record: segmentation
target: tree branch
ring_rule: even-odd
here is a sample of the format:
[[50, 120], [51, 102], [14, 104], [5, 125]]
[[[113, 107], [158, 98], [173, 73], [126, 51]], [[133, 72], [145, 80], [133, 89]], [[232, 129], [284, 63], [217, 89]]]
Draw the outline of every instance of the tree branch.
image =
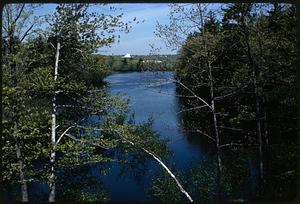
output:
[[180, 113], [189, 111], [194, 110], [200, 109], [208, 106], [206, 105], [202, 105], [204, 106], [199, 106], [195, 107], [182, 110], [176, 113], [176, 114], [180, 114]]
[[[161, 160], [158, 156], [146, 149], [142, 147], [140, 147], [141, 149], [157, 161], [167, 172], [175, 181], [181, 192], [187, 197], [190, 202], [193, 202], [193, 200], [186, 190], [183, 188], [181, 184], [176, 177], [172, 172]], [[131, 141], [128, 140], [124, 138], [121, 138], [126, 142], [134, 146], [136, 145]]]
[[236, 143], [230, 142], [232, 143], [225, 144], [218, 146], [221, 148], [231, 146], [231, 147], [234, 146], [244, 146], [246, 147], [249, 146], [247, 147], [252, 146], [260, 146], [257, 144], [244, 144]]
[[[161, 160], [158, 156], [148, 150], [143, 147], [137, 147], [139, 148], [141, 149], [157, 161], [167, 172], [175, 181], [181, 192], [187, 197], [190, 202], [193, 202], [193, 200], [186, 190], [183, 188], [181, 184], [176, 177], [171, 171]], [[131, 141], [121, 136], [123, 135], [118, 131], [114, 129], [108, 129], [111, 131], [115, 132], [120, 136], [123, 141], [132, 145], [132, 146], [136, 147], [138, 146], [134, 145], [136, 144]]]
[[75, 127], [76, 126], [71, 126], [67, 128], [61, 135], [55, 144], [55, 145], [54, 149], [56, 147], [64, 135], [68, 134], [67, 133], [70, 129]]
[[29, 33], [31, 29], [32, 31], [32, 29], [34, 25], [34, 22], [27, 30], [24, 34], [20, 41], [22, 42]]
[[16, 18], [14, 19], [13, 24], [17, 24], [16, 23], [18, 20], [20, 18], [25, 6], [25, 4], [23, 3], [21, 8]]
[[65, 134], [65, 135], [70, 138], [74, 140], [75, 141], [88, 144], [94, 146], [96, 146], [102, 148], [106, 150], [110, 149], [109, 148], [98, 144], [98, 143], [91, 142], [85, 141], [83, 141], [74, 137], [74, 136], [68, 133]]
[[227, 129], [237, 131], [243, 131], [243, 129], [234, 128], [222, 126], [217, 126], [222, 129]]
[[214, 141], [216, 141], [214, 138], [203, 132], [198, 129], [196, 129], [196, 132], [198, 132], [207, 137]]
[[181, 82], [177, 80], [173, 79], [170, 80], [172, 80], [179, 84], [189, 91], [191, 93], [197, 98], [205, 104], [213, 111], [214, 111], [212, 107], [203, 99], [197, 95], [190, 89]]

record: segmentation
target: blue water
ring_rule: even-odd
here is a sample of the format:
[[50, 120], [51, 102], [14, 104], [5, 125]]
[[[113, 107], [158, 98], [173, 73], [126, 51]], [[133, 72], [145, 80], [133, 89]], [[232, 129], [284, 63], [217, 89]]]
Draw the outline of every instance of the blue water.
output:
[[[191, 164], [202, 160], [205, 155], [196, 142], [187, 138], [180, 129], [179, 122], [179, 114], [178, 99], [175, 95], [175, 84], [169, 80], [173, 77], [174, 72], [132, 72], [128, 73], [117, 73], [110, 76], [104, 80], [110, 84], [109, 92], [114, 95], [119, 93], [123, 93], [130, 97], [130, 111], [135, 114], [135, 120], [137, 123], [142, 122], [146, 122], [149, 117], [154, 117], [153, 130], [159, 133], [160, 137], [169, 139], [168, 146], [172, 153], [168, 161], [165, 161], [173, 170], [188, 171]], [[135, 181], [133, 177], [128, 175], [120, 176], [120, 166], [113, 163], [111, 171], [107, 176], [103, 177], [103, 181], [109, 190], [109, 197], [114, 201], [147, 201], [152, 199], [149, 195], [148, 188], [154, 175], [153, 171], [164, 171], [153, 160], [144, 174], [140, 182]]]

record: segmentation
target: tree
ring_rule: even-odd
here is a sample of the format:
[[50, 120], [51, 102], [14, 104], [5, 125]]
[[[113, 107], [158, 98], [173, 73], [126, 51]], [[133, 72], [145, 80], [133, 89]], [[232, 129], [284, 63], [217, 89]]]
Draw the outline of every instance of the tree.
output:
[[[22, 58], [19, 57], [22, 55], [22, 43], [34, 30], [38, 20], [31, 21], [33, 10], [37, 5], [32, 4], [28, 5], [22, 4], [6, 4], [3, 10], [3, 24], [2, 44], [3, 42], [2, 50], [4, 54], [3, 60], [5, 69], [3, 71], [6, 77], [3, 81], [5, 86], [4, 90], [3, 111], [4, 123], [7, 130], [13, 137], [6, 136], [4, 139], [5, 143], [11, 145], [15, 145], [15, 152], [17, 163], [18, 163], [19, 179], [21, 186], [22, 201], [28, 201], [28, 194], [26, 177], [25, 172], [24, 153], [22, 150], [21, 144], [24, 137], [20, 131], [20, 112], [25, 110], [19, 107], [26, 103], [22, 90], [19, 89], [20, 79], [22, 76], [24, 70], [22, 64]], [[5, 154], [10, 154], [13, 152], [5, 152]], [[12, 150], [8, 148], [5, 150]]]
[[[64, 80], [64, 77], [73, 78], [78, 77], [77, 74], [80, 74], [80, 71], [72, 71], [71, 67], [75, 67], [74, 61], [76, 58], [76, 67], [81, 67], [78, 61], [87, 55], [93, 52], [101, 46], [108, 45], [114, 41], [115, 36], [109, 34], [114, 31], [115, 27], [121, 27], [125, 25], [125, 31], [128, 31], [127, 24], [123, 24], [120, 20], [120, 16], [115, 17], [103, 15], [105, 14], [97, 15], [95, 12], [91, 13], [87, 13], [88, 6], [84, 4], [69, 4], [71, 5], [62, 4], [57, 7], [51, 23], [52, 30], [50, 33], [50, 37], [56, 46], [55, 47], [56, 52], [55, 56], [54, 77], [54, 83], [57, 83], [58, 73], [60, 73], [60, 77]], [[51, 137], [52, 149], [50, 159], [51, 164], [50, 185], [50, 190], [49, 201], [51, 202], [55, 201], [55, 174], [54, 170], [56, 150], [55, 149], [59, 140], [56, 142], [56, 130], [57, 126], [56, 122], [57, 110], [57, 98], [59, 93], [65, 90], [54, 90], [52, 102], [52, 114]], [[60, 138], [67, 133], [72, 126], [66, 128], [64, 132], [60, 136]], [[78, 88], [76, 86], [67, 91], [77, 92]], [[64, 61], [60, 66], [64, 69], [59, 69], [59, 61], [65, 59], [69, 59]], [[101, 36], [98, 36], [97, 31], [101, 28]], [[80, 86], [79, 90], [83, 90]], [[109, 36], [105, 35], [106, 32]]]
[[[70, 71], [71, 66], [70, 62], [59, 64], [60, 60], [64, 61], [64, 57], [68, 55], [68, 60], [72, 62], [76, 55], [69, 52], [73, 49], [80, 52], [82, 56], [89, 55], [98, 47], [112, 43], [115, 36], [109, 36], [106, 38], [101, 38], [96, 35], [96, 29], [99, 28], [107, 29], [107, 24], [111, 27], [120, 27], [124, 26], [124, 32], [128, 30], [127, 24], [120, 23], [117, 18], [112, 18], [112, 23], [108, 24], [107, 20], [101, 15], [103, 22], [94, 20], [95, 12], [89, 15], [86, 11], [88, 7], [82, 4], [75, 4], [73, 5], [62, 5], [57, 7], [57, 12], [54, 16], [52, 27], [54, 29], [50, 33], [50, 39], [56, 44], [55, 48], [56, 52], [55, 56], [53, 97], [52, 102], [52, 121], [51, 128], [52, 132], [51, 141], [51, 148], [50, 165], [51, 169], [49, 179], [50, 189], [49, 201], [55, 201], [55, 183], [56, 179], [55, 170], [57, 164], [68, 165], [77, 165], [81, 163], [81, 160], [78, 161], [64, 157], [57, 161], [56, 156], [56, 151], [61, 151], [65, 154], [70, 155], [70, 148], [74, 149], [74, 156], [81, 155], [83, 151], [89, 156], [82, 158], [85, 163], [87, 159], [91, 162], [106, 160], [108, 159], [101, 156], [89, 153], [95, 148], [78, 146], [76, 142], [85, 143], [105, 149], [115, 147], [117, 141], [128, 143], [135, 148], [139, 147], [138, 141], [141, 140], [141, 133], [134, 135], [131, 127], [125, 124], [120, 127], [116, 126], [113, 128], [85, 127], [85, 125], [81, 125], [77, 118], [87, 118], [88, 116], [95, 115], [105, 117], [108, 124], [114, 125], [119, 123], [118, 118], [126, 112], [125, 103], [119, 102], [117, 98], [111, 97], [105, 97], [87, 87], [85, 83], [75, 78], [76, 74], [82, 72], [79, 70]], [[63, 98], [65, 93], [69, 96], [75, 94], [76, 103], [83, 104], [74, 110], [68, 109], [64, 115], [60, 113], [59, 136], [57, 140], [57, 123], [58, 109], [74, 108], [74, 104], [57, 104], [59, 98]], [[75, 129], [84, 130], [97, 130], [103, 133], [104, 138], [96, 138], [90, 133], [75, 135]], [[139, 148], [149, 155], [150, 155], [162, 165], [166, 170], [170, 172], [166, 166], [161, 161], [158, 156], [146, 147]], [[76, 62], [76, 67], [82, 64], [85, 68], [86, 61], [81, 62], [79, 55]], [[108, 132], [117, 133], [117, 137], [105, 136]], [[80, 31], [81, 38], [76, 37], [77, 33], [73, 34], [76, 29]], [[70, 137], [71, 143], [67, 141], [61, 142], [64, 137]], [[65, 117], [71, 113], [75, 113], [75, 118]], [[64, 68], [58, 78], [59, 67]], [[134, 144], [130, 139], [137, 137]], [[68, 46], [68, 49], [63, 51], [63, 46]], [[76, 42], [75, 46], [79, 45], [80, 49], [72, 46]], [[106, 32], [110, 33], [113, 31], [109, 30]], [[88, 92], [87, 95], [82, 92]], [[150, 146], [151, 142], [146, 145]], [[86, 95], [86, 97], [81, 96]]]
[[141, 58], [140, 57], [136, 66], [136, 68], [138, 71], [142, 71], [144, 69], [143, 66], [143, 59]]
[[[266, 156], [270, 138], [267, 116], [271, 122], [272, 120], [272, 112], [270, 108], [272, 103], [267, 99], [270, 93], [276, 91], [269, 86], [274, 86], [273, 82], [269, 81], [270, 76], [278, 75], [280, 69], [274, 69], [269, 60], [268, 53], [282, 53], [278, 50], [274, 49], [270, 52], [268, 45], [269, 43], [274, 45], [274, 42], [284, 45], [287, 41], [283, 34], [280, 40], [270, 42], [271, 35], [274, 35], [277, 31], [273, 30], [268, 21], [274, 17], [270, 16], [267, 16], [267, 9], [271, 9], [263, 4], [234, 4], [229, 6], [225, 12], [224, 19], [227, 25], [235, 26], [235, 30], [230, 29], [230, 32], [238, 34], [242, 37], [240, 40], [243, 51], [244, 50], [248, 73], [252, 75], [252, 93], [246, 94], [248, 98], [253, 96], [255, 100], [253, 101], [254, 105], [246, 101], [248, 107], [254, 107], [251, 112], [255, 112], [256, 132], [256, 136], [259, 146], [259, 169], [260, 195], [265, 195], [266, 175], [266, 163], [269, 163]], [[286, 53], [293, 53], [293, 48], [295, 44], [293, 38], [293, 28], [289, 26], [289, 30], [285, 31], [290, 34], [289, 42], [290, 43], [289, 49], [285, 50]], [[287, 69], [287, 66], [284, 70], [292, 70], [294, 66], [290, 62]], [[294, 73], [287, 71], [289, 72], [281, 76], [288, 76], [293, 78]], [[283, 28], [287, 25], [292, 25], [283, 20], [281, 25]], [[287, 11], [294, 6], [285, 5]], [[249, 78], [246, 74], [240, 80], [245, 80]], [[278, 18], [280, 15], [278, 9], [276, 12]], [[290, 16], [290, 22], [293, 22], [293, 17]], [[282, 63], [282, 68], [288, 64]], [[281, 87], [281, 85], [277, 84], [277, 88]], [[231, 24], [227, 22], [231, 20]], [[274, 139], [274, 134], [271, 135]]]
[[[181, 64], [177, 66], [177, 79], [173, 80], [184, 90], [180, 93], [187, 97], [191, 97], [197, 100], [196, 105], [184, 111], [206, 108], [207, 107], [212, 114], [213, 118], [212, 122], [214, 128], [213, 133], [214, 137], [209, 136], [208, 134], [201, 131], [196, 127], [193, 129], [198, 129], [201, 134], [206, 136], [212, 140], [216, 144], [217, 166], [217, 172], [216, 177], [218, 185], [218, 197], [221, 198], [221, 170], [220, 139], [218, 125], [217, 112], [215, 106], [215, 89], [214, 87], [216, 82], [213, 75], [213, 67], [217, 56], [213, 55], [213, 51], [216, 47], [218, 39], [217, 32], [217, 24], [212, 13], [212, 12], [207, 13], [207, 4], [195, 4], [193, 5], [188, 5], [187, 7], [179, 5], [173, 5], [171, 8], [171, 21], [169, 26], [163, 26], [158, 24], [158, 31], [157, 36], [165, 38], [170, 46], [175, 42], [177, 46], [180, 43], [182, 36], [188, 36], [187, 41], [181, 48], [182, 56], [185, 58], [181, 61], [188, 64]], [[201, 77], [200, 81], [195, 81], [197, 87], [202, 86], [210, 95], [202, 97], [198, 95], [187, 81], [190, 81], [191, 78], [196, 79], [194, 72], [192, 76], [188, 73], [184, 71], [184, 68], [201, 70]], [[192, 30], [194, 31], [194, 35], [188, 34]], [[190, 93], [192, 95], [185, 95], [186, 92]], [[182, 24], [182, 22], [187, 22], [186, 24]]]

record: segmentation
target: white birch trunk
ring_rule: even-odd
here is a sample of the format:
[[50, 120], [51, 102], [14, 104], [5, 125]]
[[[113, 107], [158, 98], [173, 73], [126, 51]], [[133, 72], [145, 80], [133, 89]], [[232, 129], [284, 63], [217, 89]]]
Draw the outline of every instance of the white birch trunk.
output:
[[[213, 116], [214, 129], [216, 145], [217, 153], [217, 195], [219, 200], [221, 200], [221, 172], [221, 165], [220, 146], [220, 142], [217, 117], [215, 110], [214, 88], [214, 84], [212, 70], [210, 57], [208, 53], [207, 42], [205, 38], [204, 40], [204, 51], [208, 62], [207, 63], [209, 71], [209, 76], [210, 92], [211, 104], [211, 108]], [[204, 22], [203, 15], [204, 10], [200, 10], [200, 16], [202, 32], [205, 34]]]
[[[55, 200], [55, 167], [54, 169], [55, 161], [55, 154], [56, 134], [56, 91], [54, 91], [54, 94], [52, 104], [52, 115], [51, 134], [51, 142], [52, 146], [50, 158], [51, 167], [50, 182], [49, 181], [50, 187], [49, 202], [54, 202]], [[58, 74], [58, 67], [60, 47], [60, 42], [57, 42], [56, 52], [55, 61], [54, 80], [56, 82]]]
[[214, 91], [213, 81], [212, 70], [210, 62], [208, 62], [209, 71], [210, 77], [210, 86], [211, 100], [211, 104], [213, 116], [214, 128], [216, 144], [217, 152], [217, 180], [218, 190], [217, 194], [220, 201], [221, 198], [221, 166], [220, 147], [220, 142], [218, 126], [216, 113], [215, 110]]
[[[190, 202], [193, 202], [193, 200], [187, 191], [183, 188], [181, 184], [176, 177], [168, 167], [162, 162], [160, 158], [153, 153], [142, 147], [141, 148], [141, 149], [156, 160], [159, 164], [160, 165], [164, 168], [169, 175], [173, 178], [180, 190], [187, 198]], [[127, 140], [128, 139], [123, 138], [124, 141], [134, 146], [136, 145], [131, 141]]]

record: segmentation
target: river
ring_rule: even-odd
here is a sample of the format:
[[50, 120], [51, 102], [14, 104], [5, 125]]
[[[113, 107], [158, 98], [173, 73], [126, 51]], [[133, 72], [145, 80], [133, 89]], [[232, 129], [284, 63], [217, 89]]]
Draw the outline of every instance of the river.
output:
[[[124, 93], [130, 97], [130, 111], [135, 114], [135, 122], [146, 122], [149, 117], [154, 117], [153, 130], [159, 133], [160, 137], [168, 139], [168, 148], [171, 150], [172, 154], [166, 163], [175, 170], [183, 171], [188, 171], [190, 166], [202, 160], [207, 154], [199, 147], [202, 139], [188, 137], [181, 131], [180, 124], [178, 97], [176, 97], [175, 83], [170, 81], [175, 72], [130, 72], [128, 73], [115, 73], [104, 80], [109, 83], [109, 92], [114, 95], [118, 93]], [[157, 171], [165, 171], [161, 168], [157, 167], [157, 164], [153, 163], [138, 182], [128, 174], [120, 177], [120, 166], [116, 164], [112, 166], [112, 171], [102, 179], [109, 190], [109, 197], [114, 201], [148, 201], [152, 199], [148, 194], [147, 187], [152, 179], [154, 169]]]

